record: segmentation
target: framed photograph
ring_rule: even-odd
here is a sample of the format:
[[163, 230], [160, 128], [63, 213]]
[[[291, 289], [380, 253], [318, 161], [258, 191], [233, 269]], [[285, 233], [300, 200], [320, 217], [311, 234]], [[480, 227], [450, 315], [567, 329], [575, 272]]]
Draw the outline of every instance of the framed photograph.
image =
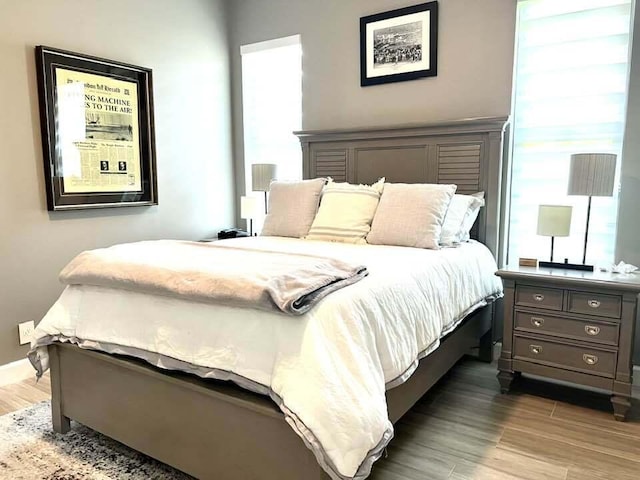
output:
[[365, 86], [409, 80], [437, 75], [438, 1], [429, 2], [360, 18], [361, 86]]
[[38, 45], [36, 49], [36, 57], [45, 179], [48, 210], [59, 210], [150, 205], [158, 204], [157, 191], [152, 87], [152, 73], [150, 69]]

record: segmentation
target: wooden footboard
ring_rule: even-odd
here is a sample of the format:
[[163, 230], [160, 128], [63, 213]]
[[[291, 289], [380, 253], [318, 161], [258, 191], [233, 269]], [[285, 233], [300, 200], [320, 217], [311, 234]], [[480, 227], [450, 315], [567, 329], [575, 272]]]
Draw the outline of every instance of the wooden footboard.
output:
[[284, 420], [283, 414], [269, 398], [247, 392], [224, 382], [204, 381], [187, 374], [166, 373], [137, 360], [84, 350], [65, 344], [54, 344], [49, 347], [51, 361], [53, 420], [54, 430], [65, 432], [70, 418], [150, 456], [201, 479], [328, 480], [328, 476], [320, 469], [314, 456]]
[[[69, 430], [69, 418], [79, 422], [154, 458], [201, 479], [232, 480], [325, 480], [329, 478], [321, 469], [312, 453], [288, 425], [279, 409], [269, 398], [243, 390], [230, 383], [203, 379], [187, 374], [163, 371], [136, 359], [84, 350], [70, 344], [54, 344], [49, 347], [51, 362], [53, 427], [63, 433]], [[439, 349], [421, 361], [417, 371], [407, 382], [387, 392], [390, 418], [395, 422], [445, 373], [482, 338], [490, 338], [492, 305], [468, 316], [461, 326], [444, 339]]]

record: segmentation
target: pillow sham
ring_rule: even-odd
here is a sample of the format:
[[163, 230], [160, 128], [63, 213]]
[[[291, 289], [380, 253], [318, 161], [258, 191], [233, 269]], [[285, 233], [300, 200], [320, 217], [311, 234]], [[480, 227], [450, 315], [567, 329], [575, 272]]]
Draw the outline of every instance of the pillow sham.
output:
[[330, 179], [323, 189], [320, 206], [306, 238], [310, 240], [320, 240], [347, 243], [362, 244], [366, 243], [365, 238], [370, 230], [372, 220], [379, 202], [380, 196], [384, 187], [384, 177], [372, 185], [355, 185], [347, 183], [337, 183]]
[[265, 219], [261, 235], [266, 236], [276, 236], [301, 238], [307, 235], [318, 208], [321, 192], [326, 182], [325, 177], [316, 179], [291, 182], [273, 181], [270, 186], [269, 209]]
[[438, 249], [442, 226], [447, 209], [456, 189], [456, 185], [422, 184], [398, 184], [386, 184], [372, 224], [371, 231], [367, 237], [367, 242], [371, 244], [404, 246], [433, 249]]
[[484, 206], [484, 192], [479, 192], [471, 195], [466, 195], [456, 194], [452, 199], [446, 214], [440, 239], [440, 246], [453, 246], [462, 242], [468, 241], [470, 237], [470, 232], [482, 206]]

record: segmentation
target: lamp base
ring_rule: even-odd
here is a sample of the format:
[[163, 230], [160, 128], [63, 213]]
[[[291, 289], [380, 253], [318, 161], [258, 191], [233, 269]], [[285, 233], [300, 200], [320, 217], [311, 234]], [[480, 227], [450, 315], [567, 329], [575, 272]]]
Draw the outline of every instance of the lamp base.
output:
[[568, 263], [565, 259], [565, 263], [558, 262], [544, 261], [540, 261], [537, 265], [541, 268], [557, 268], [574, 270], [587, 271], [594, 271], [593, 265], [578, 264]]

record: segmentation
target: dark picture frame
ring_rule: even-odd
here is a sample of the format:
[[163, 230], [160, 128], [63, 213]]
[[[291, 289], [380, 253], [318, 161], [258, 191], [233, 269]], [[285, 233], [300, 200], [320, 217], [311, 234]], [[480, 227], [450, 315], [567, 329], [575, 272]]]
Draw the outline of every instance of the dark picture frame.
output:
[[419, 78], [437, 76], [438, 7], [438, 1], [429, 2], [363, 17], [360, 20], [360, 44], [361, 86], [367, 86], [418, 79]]
[[46, 189], [48, 211], [60, 210], [153, 205], [158, 205], [153, 99], [152, 69], [44, 46], [37, 46], [35, 50]]

